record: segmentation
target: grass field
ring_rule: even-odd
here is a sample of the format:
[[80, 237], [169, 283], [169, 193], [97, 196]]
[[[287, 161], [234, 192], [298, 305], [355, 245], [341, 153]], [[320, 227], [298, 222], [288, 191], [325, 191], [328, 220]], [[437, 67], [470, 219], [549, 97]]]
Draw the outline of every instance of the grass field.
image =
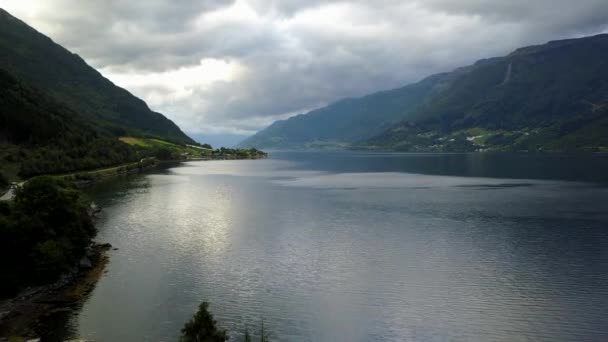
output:
[[203, 150], [192, 147], [185, 146], [154, 138], [140, 138], [128, 136], [124, 136], [119, 138], [119, 140], [130, 145], [142, 148], [150, 148], [148, 149], [157, 148], [155, 149], [161, 148], [168, 149], [168, 150], [182, 154], [186, 154], [192, 157], [199, 157], [206, 153]]
[[124, 136], [125, 137], [120, 137], [119, 140], [127, 144], [134, 146], [147, 147], [151, 147], [151, 144], [147, 141], [148, 139], [139, 138]]

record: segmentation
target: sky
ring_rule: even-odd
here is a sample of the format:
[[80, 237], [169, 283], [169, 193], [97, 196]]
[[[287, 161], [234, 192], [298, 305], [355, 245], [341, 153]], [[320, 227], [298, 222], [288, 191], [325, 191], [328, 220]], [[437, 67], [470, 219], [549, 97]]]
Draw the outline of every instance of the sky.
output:
[[348, 1], [321, 0], [115, 0], [93, 1], [71, 0], [0, 0], [0, 6], [65, 47], [78, 54], [113, 82], [145, 100], [153, 110], [161, 112], [176, 123], [188, 134], [202, 141], [230, 146], [277, 120], [317, 108], [345, 97], [353, 97], [406, 85], [434, 73], [448, 71], [483, 58], [504, 55], [519, 47], [557, 39], [577, 37], [608, 32], [608, 2], [604, 0], [355, 0]]

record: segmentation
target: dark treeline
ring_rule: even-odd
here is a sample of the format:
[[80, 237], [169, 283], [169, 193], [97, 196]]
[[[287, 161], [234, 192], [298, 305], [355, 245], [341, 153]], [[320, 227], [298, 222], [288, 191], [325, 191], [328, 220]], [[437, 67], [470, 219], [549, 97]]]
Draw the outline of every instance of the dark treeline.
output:
[[10, 296], [23, 287], [30, 285], [47, 283], [53, 281], [76, 266], [96, 232], [89, 210], [89, 203], [78, 190], [68, 183], [51, 177], [46, 176], [31, 179], [22, 187], [17, 189], [14, 200], [0, 202], [0, 258], [3, 269], [0, 273], [0, 297]]
[[195, 150], [179, 145], [155, 146], [150, 146], [144, 147], [138, 146], [134, 146], [138, 156], [142, 158], [153, 157], [162, 161], [170, 161], [185, 160], [191, 158], [205, 158], [220, 159], [224, 158], [231, 159], [257, 159], [267, 157], [267, 153], [254, 148], [246, 149], [236, 149], [226, 148], [212, 149], [210, 145], [206, 144], [201, 145], [201, 147], [209, 146], [207, 150]]
[[222, 147], [213, 151], [212, 155], [217, 156], [234, 156], [240, 159], [244, 159], [263, 158], [267, 156], [267, 153], [262, 151], [255, 148], [237, 148], [235, 149]]

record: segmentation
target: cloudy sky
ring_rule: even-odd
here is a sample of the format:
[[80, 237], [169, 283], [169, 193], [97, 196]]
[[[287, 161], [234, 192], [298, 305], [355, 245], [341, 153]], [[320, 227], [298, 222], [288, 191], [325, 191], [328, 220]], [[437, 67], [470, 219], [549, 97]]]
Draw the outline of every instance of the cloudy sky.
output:
[[115, 0], [93, 1], [71, 0], [0, 0], [0, 6], [67, 48], [79, 54], [112, 81], [147, 101], [152, 108], [163, 113], [188, 133], [217, 144], [237, 141], [274, 121], [318, 107], [338, 99], [401, 86], [436, 72], [447, 71], [485, 57], [503, 55], [520, 46], [541, 43], [550, 40], [608, 32], [608, 2], [604, 0], [366, 0], [337, 1], [329, 0]]

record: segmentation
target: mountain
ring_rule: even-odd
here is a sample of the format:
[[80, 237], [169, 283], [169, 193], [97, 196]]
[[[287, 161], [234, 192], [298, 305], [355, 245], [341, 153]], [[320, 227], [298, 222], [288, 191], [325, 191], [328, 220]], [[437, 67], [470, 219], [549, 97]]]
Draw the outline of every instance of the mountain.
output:
[[102, 134], [88, 125], [71, 109], [40, 91], [26, 84], [0, 68], [0, 156], [2, 160], [0, 167], [1, 172], [13, 168], [13, 173], [25, 178], [39, 174], [62, 173], [79, 170], [92, 169], [138, 160], [135, 150], [111, 136]]
[[481, 61], [458, 72], [444, 89], [428, 98], [423, 106], [387, 131], [363, 143], [367, 147], [414, 151], [537, 150], [585, 150], [596, 151], [608, 148], [608, 34], [590, 37], [550, 42], [544, 45], [534, 46], [519, 49], [507, 56]]
[[507, 56], [487, 59], [451, 72], [432, 76], [422, 81], [402, 88], [344, 101], [283, 121], [278, 121], [242, 143], [260, 148], [309, 148], [330, 144], [334, 147], [413, 151], [535, 150], [602, 150], [608, 148], [608, 34], [590, 37], [557, 41], [519, 49]]
[[66, 105], [94, 127], [117, 136], [127, 135], [156, 137], [178, 143], [193, 143], [193, 140], [186, 135], [171, 121], [162, 115], [149, 109], [145, 102], [132, 95], [126, 90], [116, 86], [93, 68], [77, 55], [70, 52], [0, 8], [0, 67], [26, 83], [33, 85], [57, 101]]
[[360, 98], [342, 100], [328, 106], [273, 123], [272, 125], [240, 143], [239, 146], [249, 147], [280, 148], [335, 148], [346, 147], [355, 142], [366, 138], [370, 138], [383, 132], [409, 114], [416, 110], [445, 76], [441, 74], [432, 76], [420, 82], [397, 89], [373, 94]]

